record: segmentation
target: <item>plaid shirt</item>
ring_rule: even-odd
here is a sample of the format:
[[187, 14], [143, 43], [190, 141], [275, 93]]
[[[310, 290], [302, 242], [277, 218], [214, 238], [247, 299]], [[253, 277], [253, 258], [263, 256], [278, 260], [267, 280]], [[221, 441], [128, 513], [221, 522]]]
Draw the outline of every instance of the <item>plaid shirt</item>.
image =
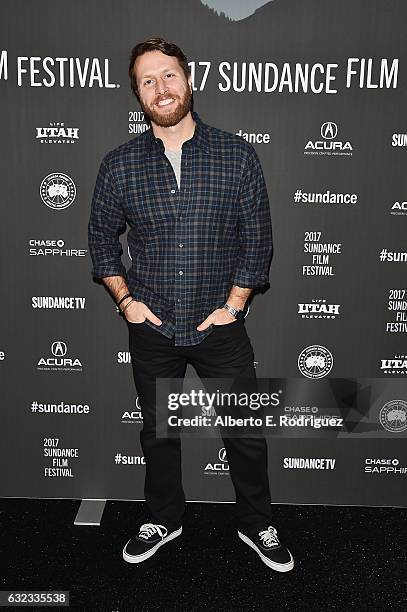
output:
[[[175, 345], [196, 345], [212, 332], [214, 325], [201, 332], [195, 329], [214, 309], [224, 306], [233, 284], [248, 289], [268, 284], [268, 269], [272, 252], [271, 218], [266, 186], [259, 159], [253, 147], [242, 138], [203, 123], [197, 113], [192, 112], [196, 125], [193, 137], [182, 145], [180, 190], [172, 167], [164, 152], [163, 142], [150, 129], [106, 154], [101, 163], [95, 185], [88, 231], [89, 247], [93, 263], [93, 276], [99, 278], [121, 274], [126, 280], [131, 294], [136, 300], [144, 302], [163, 322], [160, 327], [146, 320], [146, 324], [169, 338], [175, 337]], [[127, 273], [121, 261], [122, 249], [118, 236], [126, 230], [126, 221], [129, 226], [128, 241], [132, 264]]]

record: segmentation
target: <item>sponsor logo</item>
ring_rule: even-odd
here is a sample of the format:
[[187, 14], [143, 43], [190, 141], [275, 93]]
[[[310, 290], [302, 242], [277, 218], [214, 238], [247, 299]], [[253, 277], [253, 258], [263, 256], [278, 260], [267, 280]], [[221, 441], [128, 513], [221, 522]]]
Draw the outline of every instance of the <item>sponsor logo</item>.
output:
[[331, 140], [335, 138], [337, 136], [338, 130], [337, 124], [332, 122], [327, 122], [322, 124], [320, 132], [322, 137], [325, 139]]
[[392, 147], [407, 147], [407, 134], [405, 133], [394, 133], [392, 136]]
[[392, 206], [391, 209], [390, 214], [399, 216], [402, 215], [407, 215], [407, 201], [395, 201]]
[[130, 364], [131, 362], [131, 355], [129, 351], [119, 351], [117, 354], [117, 363], [122, 364]]
[[340, 155], [345, 156], [351, 156], [353, 152], [353, 148], [350, 141], [336, 140], [338, 133], [338, 128], [337, 124], [331, 121], [322, 123], [320, 130], [320, 133], [323, 140], [309, 140], [306, 144], [304, 150], [304, 154], [311, 155], [321, 155], [336, 156]]
[[314, 458], [292, 457], [283, 457], [283, 469], [306, 469], [329, 470], [334, 470], [336, 465], [336, 459], [330, 458]]
[[50, 122], [48, 126], [36, 128], [36, 140], [43, 144], [73, 144], [79, 140], [79, 128], [66, 127], [64, 123], [58, 122]]
[[365, 458], [365, 463], [364, 472], [370, 474], [382, 474], [405, 475], [407, 472], [407, 467], [399, 467], [400, 461], [396, 458]]
[[380, 368], [384, 374], [407, 375], [407, 356], [403, 354], [401, 355], [397, 355], [392, 359], [382, 359]]
[[270, 134], [268, 133], [248, 133], [242, 132], [241, 128], [236, 134], [244, 139], [248, 142], [254, 144], [268, 144], [270, 141]]
[[81, 372], [83, 368], [82, 364], [79, 358], [71, 356], [67, 357], [68, 349], [67, 345], [64, 341], [58, 340], [51, 343], [51, 351], [52, 357], [41, 357], [37, 363], [37, 369], [44, 371], [77, 371]]
[[121, 423], [142, 423], [143, 421], [142, 413], [138, 396], [135, 399], [135, 408], [131, 411], [126, 411], [122, 414], [121, 419]]
[[85, 309], [86, 297], [62, 297], [40, 296], [33, 296], [31, 299], [31, 304], [33, 309], [56, 309], [61, 310], [72, 309]]
[[399, 433], [407, 430], [407, 402], [403, 400], [393, 400], [386, 403], [381, 409], [379, 415], [379, 419], [380, 423], [385, 430], [394, 433]]
[[319, 345], [311, 345], [302, 350], [298, 358], [298, 368], [303, 376], [313, 379], [318, 379], [328, 375], [333, 366], [333, 357], [331, 352], [326, 347]]
[[48, 207], [55, 210], [63, 210], [69, 207], [74, 202], [76, 195], [76, 187], [74, 181], [67, 175], [63, 173], [50, 173], [42, 180], [40, 187], [40, 196], [44, 204]]
[[223, 446], [218, 452], [218, 462], [211, 463], [211, 462], [207, 463], [204, 470], [204, 474], [217, 475], [229, 475], [229, 465], [227, 460], [226, 451]]
[[335, 319], [339, 314], [340, 304], [328, 304], [325, 299], [314, 299], [309, 303], [298, 303], [298, 314], [304, 319]]
[[77, 249], [65, 248], [65, 241], [61, 239], [29, 239], [28, 243], [29, 247], [29, 256], [39, 256], [44, 257], [48, 256], [71, 257], [85, 257], [87, 253], [87, 249]]

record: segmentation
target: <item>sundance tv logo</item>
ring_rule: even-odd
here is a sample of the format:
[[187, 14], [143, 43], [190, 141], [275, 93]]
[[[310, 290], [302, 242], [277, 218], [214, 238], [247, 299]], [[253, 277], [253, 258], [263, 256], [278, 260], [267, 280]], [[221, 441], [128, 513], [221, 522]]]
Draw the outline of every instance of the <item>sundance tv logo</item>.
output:
[[70, 296], [65, 297], [55, 296], [32, 296], [31, 300], [31, 304], [33, 309], [47, 309], [68, 310], [66, 309], [75, 310], [81, 310], [85, 309], [86, 299], [85, 297], [74, 297]]
[[336, 459], [330, 458], [315, 458], [293, 457], [283, 457], [283, 467], [284, 469], [325, 470], [334, 470], [336, 463]]
[[51, 352], [52, 356], [44, 356], [40, 358], [37, 364], [37, 369], [44, 371], [72, 371], [83, 372], [83, 365], [78, 357], [68, 355], [68, 349], [67, 345], [64, 341], [58, 340], [51, 343]]
[[331, 121], [329, 121], [322, 124], [320, 130], [320, 134], [323, 140], [309, 140], [306, 144], [304, 150], [304, 154], [309, 155], [320, 155], [337, 156], [339, 155], [352, 156], [353, 148], [349, 141], [339, 140], [336, 139], [338, 132], [338, 128], [337, 124]]

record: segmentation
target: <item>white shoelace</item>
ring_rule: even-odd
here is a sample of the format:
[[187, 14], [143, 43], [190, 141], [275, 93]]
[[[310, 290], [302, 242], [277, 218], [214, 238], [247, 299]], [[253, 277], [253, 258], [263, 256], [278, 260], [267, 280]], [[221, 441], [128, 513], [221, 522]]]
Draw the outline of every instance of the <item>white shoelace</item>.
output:
[[[146, 539], [148, 538], [155, 533], [158, 533], [162, 539], [167, 535], [167, 529], [163, 525], [148, 523], [147, 524], [143, 524], [140, 529], [139, 537], [142, 538]], [[164, 534], [162, 530], [164, 530]]]
[[281, 544], [280, 543], [277, 536], [277, 531], [274, 527], [270, 526], [267, 528], [269, 529], [259, 532], [260, 539], [262, 540], [264, 546], [269, 547], [275, 546], [279, 546]]

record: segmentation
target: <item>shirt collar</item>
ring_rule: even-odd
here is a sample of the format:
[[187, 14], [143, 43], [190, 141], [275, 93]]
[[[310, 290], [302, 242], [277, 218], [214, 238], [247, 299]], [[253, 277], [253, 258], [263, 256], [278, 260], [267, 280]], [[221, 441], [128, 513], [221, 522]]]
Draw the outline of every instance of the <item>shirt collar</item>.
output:
[[[182, 147], [184, 148], [197, 146], [207, 153], [209, 153], [209, 141], [207, 131], [207, 126], [203, 123], [198, 114], [194, 111], [191, 112], [192, 117], [196, 124], [193, 136], [188, 140], [183, 143]], [[152, 128], [145, 131], [146, 138], [145, 152], [147, 156], [152, 150], [160, 150], [164, 153], [164, 146], [163, 141], [159, 138], [155, 137]]]

